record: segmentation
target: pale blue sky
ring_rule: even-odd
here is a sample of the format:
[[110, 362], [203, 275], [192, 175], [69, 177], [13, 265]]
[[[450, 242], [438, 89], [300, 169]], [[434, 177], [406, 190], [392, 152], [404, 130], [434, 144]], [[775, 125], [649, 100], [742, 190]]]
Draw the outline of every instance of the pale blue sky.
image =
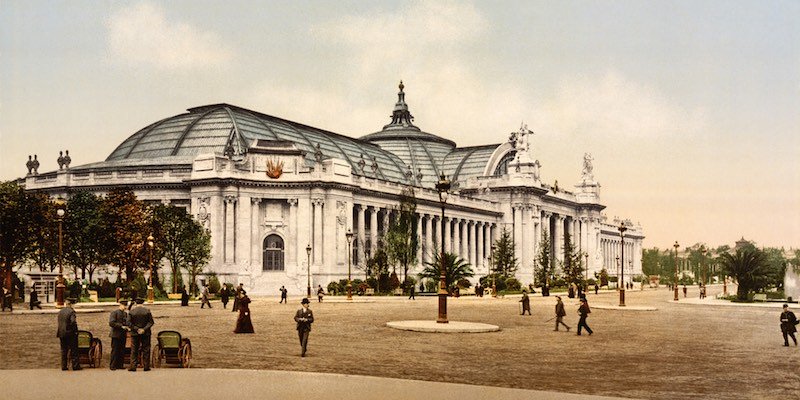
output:
[[0, 180], [23, 176], [28, 154], [38, 153], [42, 171], [54, 170], [59, 149], [69, 149], [74, 165], [102, 160], [123, 140], [145, 125], [202, 104], [226, 102], [356, 137], [379, 130], [388, 121], [400, 78], [406, 85], [407, 99], [419, 127], [467, 146], [501, 142], [523, 121], [536, 132], [533, 144], [545, 181], [571, 186], [579, 180], [583, 152], [591, 152], [608, 214], [642, 222], [648, 237], [644, 245], [666, 248], [673, 243], [731, 244], [742, 235], [763, 245], [800, 247], [800, 47], [800, 1], [703, 1], [379, 2], [346, 1], [270, 2], [238, 1], [5, 1], [0, 2]]

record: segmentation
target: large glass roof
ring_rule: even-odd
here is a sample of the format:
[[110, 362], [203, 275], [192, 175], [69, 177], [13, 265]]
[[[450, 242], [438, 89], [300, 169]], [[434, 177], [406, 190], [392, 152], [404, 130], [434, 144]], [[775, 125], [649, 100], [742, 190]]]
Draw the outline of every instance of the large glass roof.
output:
[[187, 113], [164, 119], [148, 126], [132, 135], [116, 148], [107, 158], [107, 162], [130, 159], [151, 159], [172, 156], [182, 157], [210, 153], [222, 154], [232, 132], [249, 144], [254, 139], [291, 141], [304, 152], [307, 165], [313, 165], [318, 148], [324, 158], [335, 158], [345, 160], [350, 164], [354, 174], [400, 183], [409, 183], [408, 167], [398, 156], [367, 142], [227, 104], [217, 104], [189, 109]]

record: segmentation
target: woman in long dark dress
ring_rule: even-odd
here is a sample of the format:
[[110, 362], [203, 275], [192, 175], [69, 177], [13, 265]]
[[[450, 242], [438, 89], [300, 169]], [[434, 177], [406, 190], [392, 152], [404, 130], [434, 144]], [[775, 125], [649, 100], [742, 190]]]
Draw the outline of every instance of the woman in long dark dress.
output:
[[254, 329], [252, 323], [249, 309], [249, 305], [251, 301], [244, 290], [242, 290], [239, 295], [238, 301], [239, 307], [239, 316], [238, 316], [234, 333], [254, 333]]

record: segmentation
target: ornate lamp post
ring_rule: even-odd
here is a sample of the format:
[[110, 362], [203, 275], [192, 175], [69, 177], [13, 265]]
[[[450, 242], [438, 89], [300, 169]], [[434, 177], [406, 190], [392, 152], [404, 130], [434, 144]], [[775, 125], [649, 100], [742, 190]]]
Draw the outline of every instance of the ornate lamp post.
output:
[[589, 277], [588, 268], [588, 252], [586, 252], [585, 254], [584, 252], [585, 262], [585, 270], [586, 284], [588, 288], [588, 281]]
[[57, 209], [58, 223], [59, 224], [58, 231], [58, 260], [59, 274], [56, 287], [56, 307], [64, 307], [64, 298], [65, 286], [63, 274], [63, 265], [62, 261], [63, 257], [63, 221], [65, 214], [65, 201], [59, 196], [55, 201]]
[[702, 259], [701, 257], [701, 272], [702, 286], [706, 286], [706, 274], [707, 264], [706, 255], [708, 251], [707, 249], [703, 248], [701, 250]]
[[351, 245], [353, 238], [354, 234], [349, 230], [345, 234], [347, 240], [348, 246], [348, 272], [347, 295], [347, 300], [352, 300], [352, 294], [351, 273], [351, 256], [352, 254], [351, 249]]
[[678, 252], [679, 244], [676, 240], [673, 246], [675, 249], [675, 267], [674, 288], [674, 301], [678, 301], [679, 299], [678, 288]]
[[[618, 228], [620, 232], [621, 244], [621, 254], [620, 258], [621, 278], [623, 285], [624, 283], [624, 232], [628, 229], [622, 222]], [[625, 306], [625, 291], [624, 286], [620, 286], [620, 300], [619, 305], [620, 307]]]
[[154, 303], [153, 275], [153, 255], [154, 239], [151, 233], [147, 238], [147, 242], [149, 257], [149, 266], [150, 274], [148, 284], [147, 300], [150, 304]]
[[490, 255], [490, 266], [492, 278], [492, 297], [495, 298], [497, 297], [496, 284], [495, 278], [496, 274], [494, 272], [493, 256], [495, 249], [495, 245], [491, 243], [490, 250], [491, 250]]
[[310, 299], [311, 292], [310, 273], [310, 257], [312, 249], [312, 248], [309, 242], [306, 248], [307, 256], [307, 295]]
[[445, 256], [445, 239], [444, 235], [445, 229], [445, 206], [451, 185], [450, 181], [445, 177], [444, 173], [442, 173], [439, 180], [436, 185], [436, 190], [438, 191], [442, 214], [441, 221], [441, 232], [442, 238], [441, 240], [440, 281], [438, 293], [438, 316], [437, 323], [448, 323], [447, 312], [447, 299], [448, 293], [446, 285]]

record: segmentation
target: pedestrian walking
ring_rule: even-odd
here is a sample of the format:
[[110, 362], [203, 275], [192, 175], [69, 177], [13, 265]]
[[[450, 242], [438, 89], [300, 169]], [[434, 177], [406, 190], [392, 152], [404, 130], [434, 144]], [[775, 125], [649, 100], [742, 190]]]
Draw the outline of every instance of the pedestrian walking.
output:
[[124, 355], [125, 345], [128, 329], [128, 317], [126, 311], [127, 303], [124, 299], [118, 302], [118, 309], [111, 312], [109, 319], [109, 325], [111, 329], [110, 335], [111, 339], [111, 355], [109, 367], [112, 371], [118, 369], [124, 368]]
[[224, 285], [220, 291], [220, 295], [221, 301], [223, 305], [223, 308], [226, 309], [227, 304], [229, 301], [230, 292], [227, 286], [227, 282], [226, 284], [222, 284]]
[[522, 310], [521, 315], [525, 315], [526, 310], [530, 316], [531, 314], [530, 305], [530, 301], [527, 290], [523, 290], [522, 293], [522, 298], [519, 302], [521, 303], [521, 308]]
[[209, 308], [212, 308], [210, 301], [210, 294], [209, 287], [208, 283], [205, 283], [201, 292], [202, 297], [201, 308], [202, 309], [207, 304]]
[[569, 333], [570, 327], [563, 322], [563, 318], [566, 314], [564, 305], [560, 296], [555, 295], [557, 302], [555, 306], [555, 316], [556, 320], [555, 327], [554, 331], [559, 331], [559, 325], [563, 325]]
[[187, 307], [189, 302], [189, 294], [187, 290], [185, 285], [182, 285], [181, 290], [180, 288], [181, 298], [181, 306], [183, 307]]
[[321, 303], [324, 296], [324, 291], [320, 284], [319, 286], [318, 284], [318, 288], [316, 292], [317, 294], [319, 304], [320, 303]]
[[780, 316], [781, 328], [782, 333], [784, 340], [784, 346], [789, 346], [788, 338], [791, 337], [796, 347], [799, 344], [795, 336], [795, 332], [797, 332], [796, 326], [799, 322], [793, 312], [788, 309], [788, 304], [783, 304], [783, 311]]
[[413, 300], [415, 300], [415, 285], [413, 284], [411, 284], [409, 288], [409, 290], [410, 294], [408, 299]]
[[61, 367], [62, 371], [68, 370], [68, 354], [70, 355], [73, 372], [82, 369], [79, 363], [78, 344], [78, 330], [76, 314], [73, 305], [78, 299], [74, 297], [67, 298], [66, 306], [59, 311], [57, 318], [58, 323], [57, 336], [60, 340], [61, 360]]
[[131, 333], [132, 344], [130, 364], [128, 370], [134, 372], [141, 363], [145, 372], [150, 370], [150, 356], [151, 334], [151, 328], [155, 324], [150, 310], [143, 305], [145, 299], [140, 297], [135, 300], [136, 306], [130, 310], [128, 320]]
[[577, 329], [577, 335], [581, 335], [582, 328], [585, 328], [589, 335], [593, 335], [593, 332], [586, 322], [588, 315], [591, 311], [589, 307], [586, 298], [581, 299], [581, 304], [578, 310], [580, 317]]
[[594, 286], [594, 289], [596, 296], [599, 292], [599, 285], [596, 283]]
[[478, 281], [477, 285], [476, 283], [475, 292], [477, 297], [483, 297], [483, 288], [481, 285], [480, 281]]
[[249, 307], [251, 301], [247, 295], [245, 290], [243, 289], [239, 292], [237, 301], [239, 314], [234, 331], [234, 333], [254, 333]]
[[33, 310], [35, 306], [36, 307], [41, 310], [42, 309], [41, 305], [41, 301], [38, 300], [38, 294], [37, 289], [35, 281], [31, 286], [31, 290], [29, 298], [29, 304], [30, 310]]
[[685, 299], [687, 296], [687, 288], [686, 284], [684, 284], [682, 289], [684, 296]]
[[279, 289], [281, 293], [281, 299], [279, 303], [283, 303], [288, 304], [288, 295], [287, 297], [288, 292], [286, 288], [283, 286]]
[[241, 284], [240, 282], [239, 284], [235, 291], [234, 301], [232, 309], [232, 312], [235, 312], [239, 310], [239, 301], [241, 293], [242, 292], [244, 291], [242, 282]]
[[301, 301], [302, 308], [297, 311], [294, 319], [297, 324], [297, 328], [301, 349], [301, 357], [305, 357], [311, 325], [314, 321], [313, 312], [309, 309], [310, 302], [307, 298], [303, 298]]

